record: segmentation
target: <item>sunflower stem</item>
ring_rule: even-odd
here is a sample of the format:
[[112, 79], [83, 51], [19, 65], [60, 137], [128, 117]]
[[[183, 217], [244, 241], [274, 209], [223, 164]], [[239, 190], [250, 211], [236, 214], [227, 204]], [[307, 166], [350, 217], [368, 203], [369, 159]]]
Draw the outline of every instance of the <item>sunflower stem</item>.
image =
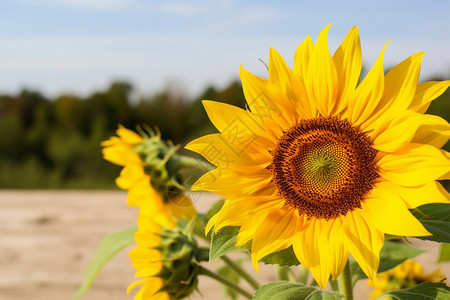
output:
[[280, 266], [276, 265], [279, 278], [281, 280], [293, 282], [298, 282], [298, 280], [295, 275], [292, 271], [288, 266]]
[[221, 256], [221, 259], [232, 269], [238, 274], [244, 278], [256, 291], [258, 289], [260, 285], [259, 284], [256, 280], [235, 262], [226, 256]]
[[279, 279], [282, 281], [289, 281], [289, 280], [286, 269], [284, 267], [280, 266], [277, 265], [276, 267]]
[[202, 262], [208, 262], [209, 260], [209, 255], [210, 249], [207, 247], [199, 247], [197, 251], [196, 256], [197, 261]]
[[309, 273], [308, 269], [306, 269], [303, 265], [299, 265], [299, 282], [305, 284], [307, 284]]
[[177, 155], [174, 160], [176, 163], [175, 162], [175, 167], [176, 169], [181, 168], [194, 169], [205, 172], [215, 169], [215, 166], [214, 166], [207, 162], [202, 160], [187, 156], [183, 155]]
[[245, 297], [251, 300], [253, 296], [247, 291], [243, 289], [233, 282], [227, 278], [222, 276], [217, 273], [212, 272], [209, 270], [201, 266], [199, 266], [199, 275], [204, 275], [216, 280]]
[[346, 265], [342, 273], [341, 274], [338, 278], [338, 284], [340, 293], [344, 294], [344, 299], [347, 300], [353, 300], [353, 287], [351, 277], [351, 271], [349, 261], [347, 261]]
[[338, 283], [337, 280], [330, 280], [329, 283], [330, 281], [330, 285], [333, 291], [338, 291], [339, 289]]

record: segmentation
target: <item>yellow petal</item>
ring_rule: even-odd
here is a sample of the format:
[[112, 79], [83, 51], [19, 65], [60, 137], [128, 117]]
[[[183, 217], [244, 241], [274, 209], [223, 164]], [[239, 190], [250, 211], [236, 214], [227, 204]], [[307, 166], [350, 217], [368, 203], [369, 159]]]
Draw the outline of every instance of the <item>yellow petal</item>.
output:
[[135, 276], [138, 277], [151, 277], [156, 275], [160, 272], [162, 267], [162, 263], [160, 262], [152, 264], [150, 263], [146, 263], [145, 266], [142, 266], [138, 267], [134, 265], [133, 267], [139, 270], [136, 272]]
[[389, 119], [395, 116], [400, 112], [407, 109], [411, 105], [416, 89], [420, 71], [420, 67], [424, 52], [420, 52], [411, 56], [391, 69], [385, 76], [384, 93], [376, 109], [376, 113], [367, 121], [367, 129], [373, 129], [378, 127]]
[[320, 253], [319, 252], [318, 242], [319, 238], [318, 237], [321, 231], [319, 227], [320, 225], [316, 227], [315, 224], [317, 220], [316, 218], [310, 218], [302, 228], [301, 227], [293, 240], [293, 248], [294, 252], [300, 263], [304, 266], [309, 270], [314, 270], [313, 276], [322, 288], [324, 287], [329, 277], [329, 273], [327, 276], [321, 276], [322, 273], [319, 267], [321, 263], [321, 256], [316, 254]]
[[409, 57], [391, 69], [385, 76], [385, 85], [382, 103], [379, 104], [382, 106], [386, 105], [394, 108], [393, 114], [395, 114], [398, 109], [406, 109], [410, 106], [415, 94], [420, 71], [421, 62], [425, 53], [423, 52], [419, 52]]
[[342, 218], [338, 218], [329, 220], [312, 218], [307, 221], [305, 226], [299, 230], [293, 241], [293, 248], [296, 255], [300, 262], [313, 274], [314, 278], [323, 289], [327, 284], [330, 274], [335, 278], [341, 273], [348, 259], [348, 252], [344, 243], [343, 226]]
[[225, 201], [224, 205], [218, 214], [218, 216], [215, 222], [215, 232], [226, 226], [242, 226], [242, 224], [247, 222], [247, 219], [254, 214], [261, 216], [263, 211], [269, 211], [276, 208], [281, 208], [284, 204], [284, 200], [276, 196], [254, 196], [252, 197], [247, 197], [230, 200]]
[[258, 261], [266, 255], [288, 248], [292, 243], [292, 239], [298, 228], [298, 214], [296, 209], [286, 207], [273, 209], [267, 216], [261, 226], [256, 231], [252, 243], [252, 262], [256, 271], [258, 271]]
[[445, 91], [450, 85], [450, 80], [445, 81], [433, 81], [425, 82], [418, 84], [414, 97], [409, 107], [409, 109], [417, 112], [424, 113], [428, 108], [432, 100], [436, 99], [438, 97], [445, 92]]
[[194, 183], [190, 190], [197, 191], [204, 190], [212, 192], [222, 196], [222, 197], [227, 198], [249, 195], [260, 189], [264, 188], [272, 179], [272, 173], [268, 170], [264, 170], [256, 174], [248, 174], [243, 176], [232, 171], [223, 170], [219, 169], [215, 169], [205, 174]]
[[120, 123], [116, 132], [119, 137], [126, 143], [132, 145], [138, 144], [142, 142], [142, 137], [136, 133], [124, 127], [123, 127]]
[[218, 212], [213, 216], [211, 217], [205, 227], [205, 236], [209, 235], [208, 234], [215, 225], [218, 217], [219, 217], [219, 212]]
[[302, 43], [300, 44], [295, 53], [293, 73], [296, 75], [297, 79], [294, 83], [292, 87], [297, 99], [299, 103], [296, 107], [299, 117], [309, 119], [317, 116], [317, 109], [315, 104], [311, 101], [309, 101], [305, 85], [305, 80], [307, 76], [307, 72], [309, 64], [310, 57], [314, 47], [311, 37], [308, 35]]
[[321, 31], [318, 38], [315, 46], [312, 52], [307, 72], [307, 76], [305, 82], [309, 100], [313, 102], [322, 116], [329, 116], [335, 105], [338, 91], [338, 79], [335, 66], [329, 51], [327, 37], [331, 23]]
[[391, 189], [389, 183], [379, 182], [376, 185], [365, 200], [361, 202], [362, 208], [360, 214], [367, 220], [369, 225], [374, 226], [379, 230], [385, 233], [401, 236], [420, 236], [431, 235], [423, 226], [409, 211], [405, 203], [396, 192]]
[[[416, 133], [419, 129], [423, 129], [420, 133], [420, 135], [425, 135], [423, 140], [425, 143], [432, 133], [433, 138], [437, 136], [443, 135], [448, 138], [450, 135], [450, 124], [445, 120], [440, 117], [433, 115], [426, 115], [409, 111], [405, 111], [399, 114], [390, 125], [376, 136], [373, 142], [373, 147], [378, 150], [385, 152], [394, 152], [413, 140], [416, 135]], [[418, 138], [415, 139], [417, 142]]]
[[247, 223], [243, 224], [240, 229], [239, 231], [238, 238], [236, 243], [236, 247], [242, 246], [246, 244], [250, 241], [251, 241], [257, 229], [264, 219], [260, 218], [265, 218], [267, 214], [258, 217], [254, 216], [250, 216], [247, 220]]
[[429, 124], [424, 124], [419, 127], [415, 133], [414, 138], [410, 141], [413, 143], [419, 143], [431, 145], [437, 147], [435, 148], [440, 148], [448, 142], [450, 135], [450, 126], [448, 122], [442, 118], [437, 116], [431, 115], [426, 115], [434, 119], [434, 122]]
[[150, 299], [148, 300], [170, 300], [170, 295], [166, 292], [159, 292], [156, 294]]
[[186, 145], [185, 148], [198, 153], [204, 157], [211, 163], [221, 169], [238, 169], [243, 172], [248, 173], [253, 173], [258, 172], [264, 169], [270, 164], [272, 157], [270, 153], [266, 147], [262, 147], [258, 142], [259, 140], [259, 136], [234, 137], [229, 135], [217, 134], [211, 134], [199, 138]]
[[384, 243], [384, 234], [363, 218], [360, 213], [360, 209], [349, 211], [345, 217], [345, 243], [348, 248], [351, 255], [357, 262], [365, 274], [371, 279], [375, 278], [378, 270], [379, 262], [379, 254]]
[[239, 232], [237, 241], [236, 246], [241, 246], [252, 240], [256, 232], [264, 222], [264, 221], [271, 210], [269, 209], [263, 209], [249, 215], [246, 219], [244, 224], [242, 224]]
[[121, 139], [117, 138], [119, 137], [111, 136], [113, 137], [109, 137], [111, 138], [107, 140], [101, 142], [100, 144], [102, 147], [106, 147], [115, 145], [120, 144], [122, 143]]
[[[162, 202], [161, 197], [155, 191], [151, 186], [149, 177], [147, 176], [134, 182], [134, 186], [128, 190], [127, 205], [132, 206], [141, 206], [147, 203]], [[155, 207], [155, 211], [160, 209], [161, 205], [159, 205]], [[158, 199], [158, 201], [154, 200]]]
[[254, 75], [247, 71], [241, 66], [239, 72], [246, 101], [252, 113], [259, 118], [266, 128], [276, 127], [271, 130], [279, 129], [278, 137], [282, 131], [281, 128], [289, 127], [290, 123], [285, 117], [287, 113], [291, 113], [292, 109], [292, 105], [291, 105], [285, 101], [279, 101], [272, 92], [272, 89], [268, 80], [262, 78]]
[[372, 115], [382, 96], [384, 88], [384, 79], [383, 58], [386, 47], [389, 42], [387, 42], [384, 46], [374, 65], [366, 76], [356, 89], [351, 98], [349, 98], [349, 115], [347, 116], [352, 124], [358, 125], [362, 124]]
[[400, 197], [404, 200], [408, 208], [415, 208], [422, 205], [432, 203], [450, 203], [450, 195], [440, 183], [435, 181], [431, 182], [420, 186], [406, 187], [394, 184], [395, 183], [386, 182], [383, 184], [389, 185], [389, 189], [395, 190]]
[[159, 198], [155, 199], [146, 199], [147, 201], [141, 206], [139, 211], [138, 226], [139, 231], [142, 230], [146, 230], [152, 233], [159, 232], [163, 229], [159, 229], [159, 231], [155, 231], [158, 227], [175, 228], [176, 223], [172, 215], [171, 215], [169, 207]]
[[297, 114], [300, 112], [302, 117], [309, 115], [309, 111], [305, 112], [304, 104], [308, 102], [304, 99], [306, 95], [306, 90], [301, 91], [297, 88], [301, 87], [301, 83], [288, 66], [283, 58], [274, 48], [270, 48], [269, 59], [269, 65], [268, 69], [269, 73], [269, 81], [272, 95], [274, 95], [282, 113], [283, 118], [287, 123], [292, 124], [297, 123], [300, 116]]
[[354, 26], [349, 32], [342, 43], [333, 55], [333, 60], [335, 65], [339, 83], [338, 100], [338, 104], [334, 113], [336, 114], [342, 111], [348, 104], [348, 100], [351, 96], [356, 88], [358, 82], [360, 78], [362, 63], [362, 58], [360, 40], [357, 26]]
[[290, 74], [291, 70], [288, 66], [283, 58], [274, 48], [270, 47], [269, 54], [269, 65], [268, 69], [269, 73], [269, 77], [268, 79], [270, 83], [275, 85], [279, 88], [286, 93], [287, 91], [286, 89], [288, 84], [290, 83], [290, 79], [287, 74]]
[[137, 262], [138, 264], [145, 260], [150, 263], [156, 263], [161, 261], [161, 253], [157, 250], [153, 249], [149, 249], [144, 247], [139, 246], [132, 249], [129, 254], [133, 262]]
[[321, 253], [324, 257], [328, 258], [328, 267], [326, 273], [331, 272], [332, 278], [334, 281], [340, 275], [346, 264], [349, 256], [348, 250], [344, 242], [344, 225], [342, 216], [337, 218], [328, 220], [321, 219], [317, 220], [322, 223], [323, 235], [319, 241], [319, 249], [321, 249]]
[[408, 186], [416, 186], [426, 184], [442, 177], [450, 171], [450, 160], [447, 156], [447, 152], [428, 145], [416, 144], [408, 144], [400, 150], [391, 154], [387, 154], [380, 159], [378, 163], [380, 176], [399, 185]]
[[209, 118], [215, 127], [221, 132], [229, 130], [237, 130], [232, 127], [239, 125], [240, 130], [238, 130], [239, 134], [247, 137], [248, 136], [250, 137], [255, 135], [259, 136], [264, 135], [265, 129], [263, 119], [253, 114], [238, 107], [224, 103], [205, 100], [202, 101]]
[[121, 170], [120, 175], [116, 180], [116, 183], [118, 187], [122, 189], [127, 190], [131, 188], [136, 185], [136, 182], [140, 180], [146, 180], [150, 181], [150, 180], [149, 176], [145, 174], [142, 165], [141, 165], [129, 164], [131, 165], [127, 165]]
[[[160, 243], [160, 239], [157, 233], [161, 231], [160, 226], [158, 229], [153, 232], [149, 233], [148, 230], [144, 230], [143, 228], [139, 228], [139, 229], [134, 235], [135, 239], [140, 247], [141, 246], [148, 248], [153, 248], [157, 247]], [[150, 222], [148, 223], [152, 223], [154, 222]]]
[[170, 200], [170, 208], [172, 213], [174, 217], [178, 219], [187, 218], [192, 218], [196, 216], [197, 214], [196, 208], [189, 197], [182, 195], [180, 195]]
[[[257, 100], [263, 97], [267, 97], [267, 90], [268, 82], [266, 79], [256, 76], [244, 69], [241, 64], [239, 71], [239, 75], [241, 79], [242, 83], [243, 92], [248, 105], [251, 107]], [[269, 105], [272, 101], [269, 101]]]
[[310, 36], [308, 34], [304, 41], [300, 44], [295, 53], [294, 62], [294, 66], [293, 70], [295, 74], [301, 78], [302, 78], [302, 82], [307, 76], [307, 72], [312, 51], [313, 51], [314, 45], [312, 40]]
[[138, 154], [134, 151], [132, 149], [129, 145], [121, 144], [110, 146], [102, 149], [104, 159], [120, 166], [124, 166], [128, 164], [138, 164], [142, 163], [142, 162]]
[[163, 286], [163, 282], [161, 278], [157, 277], [150, 277], [152, 278], [147, 278], [147, 280], [136, 295], [134, 300], [156, 300], [169, 299], [168, 297], [164, 298], [161, 299], [159, 295], [164, 294], [168, 294], [164, 292], [158, 292], [161, 287]]
[[147, 279], [143, 279], [139, 280], [135, 282], [134, 282], [128, 286], [127, 291], [128, 294], [136, 287], [141, 285], [147, 282], [149, 280]]
[[[238, 236], [238, 240], [237, 241], [236, 246], [241, 246], [245, 244], [250, 241], [253, 237], [256, 231], [265, 219], [267, 215], [270, 211], [270, 209], [261, 209], [257, 210], [253, 210], [248, 216], [245, 221], [241, 226]], [[257, 198], [264, 197], [276, 196], [277, 194], [276, 190], [273, 186], [272, 188], [265, 189], [258, 191], [258, 194], [253, 195]], [[281, 203], [284, 203], [283, 199], [279, 199]]]

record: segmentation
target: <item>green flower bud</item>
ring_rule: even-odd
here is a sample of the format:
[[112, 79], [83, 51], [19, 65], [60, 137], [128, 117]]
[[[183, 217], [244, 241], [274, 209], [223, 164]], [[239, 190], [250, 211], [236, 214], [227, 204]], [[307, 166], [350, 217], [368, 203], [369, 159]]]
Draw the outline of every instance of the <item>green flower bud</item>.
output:
[[184, 228], [176, 227], [174, 228], [164, 228], [162, 232], [158, 234], [161, 240], [160, 245], [156, 249], [161, 253], [163, 265], [161, 271], [155, 276], [162, 278], [164, 283], [159, 291], [168, 293], [171, 299], [183, 299], [189, 296], [195, 290], [197, 290], [198, 280], [198, 262], [196, 256], [198, 249], [197, 244], [191, 233]]
[[179, 147], [172, 144], [161, 139], [159, 132], [150, 132], [150, 134], [142, 133], [143, 139], [140, 144], [133, 148], [139, 155], [142, 161], [145, 173], [150, 176], [152, 187], [162, 195], [164, 195], [164, 200], [166, 203], [170, 201], [172, 196], [179, 196], [185, 188], [183, 186], [183, 180], [177, 174], [180, 167], [176, 153]]

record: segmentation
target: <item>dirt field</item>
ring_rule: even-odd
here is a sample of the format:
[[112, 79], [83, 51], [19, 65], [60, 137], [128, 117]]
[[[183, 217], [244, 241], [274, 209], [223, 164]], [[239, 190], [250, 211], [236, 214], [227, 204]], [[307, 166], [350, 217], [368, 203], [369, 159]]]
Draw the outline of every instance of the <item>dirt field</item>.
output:
[[[74, 191], [4, 191], [0, 192], [0, 299], [15, 300], [24, 299], [43, 300], [70, 299], [80, 283], [87, 266], [94, 254], [102, 238], [108, 233], [135, 226], [137, 209], [125, 206], [126, 192]], [[128, 284], [133, 281], [134, 270], [130, 266], [127, 249], [114, 258], [100, 273], [92, 288], [82, 299], [105, 300], [133, 299], [125, 291]], [[221, 299], [220, 287], [212, 279], [201, 277], [200, 282], [201, 295], [197, 293], [190, 299]], [[433, 270], [438, 249], [434, 243], [414, 242], [421, 247], [429, 250], [427, 254], [420, 256], [418, 260], [424, 264], [426, 270]], [[273, 270], [270, 266], [262, 266], [257, 278], [262, 283], [276, 280]], [[203, 195], [195, 202], [200, 211], [205, 211], [213, 201], [211, 195]], [[363, 283], [357, 286], [358, 299], [364, 299], [368, 291]], [[443, 268], [446, 275], [450, 276], [450, 263], [439, 264]], [[207, 265], [211, 269], [218, 268], [219, 262]], [[253, 273], [250, 263], [245, 265]]]

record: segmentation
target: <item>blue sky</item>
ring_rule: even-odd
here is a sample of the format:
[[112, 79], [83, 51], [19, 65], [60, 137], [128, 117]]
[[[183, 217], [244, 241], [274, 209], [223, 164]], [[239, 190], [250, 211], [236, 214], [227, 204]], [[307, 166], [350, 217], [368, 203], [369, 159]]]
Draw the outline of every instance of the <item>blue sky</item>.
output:
[[125, 79], [133, 83], [140, 94], [149, 94], [169, 85], [181, 85], [183, 90], [194, 96], [209, 84], [224, 86], [237, 76], [240, 64], [253, 73], [265, 76], [265, 67], [258, 59], [267, 60], [270, 45], [278, 50], [291, 66], [296, 48], [308, 33], [315, 39], [322, 28], [333, 22], [329, 33], [330, 51], [333, 52], [353, 25], [358, 25], [361, 37], [364, 65], [370, 68], [386, 40], [392, 39], [385, 54], [385, 66], [391, 66], [418, 51], [426, 51], [422, 66], [422, 79], [435, 74], [450, 78], [450, 1], [418, 1], [414, 0], [378, 1], [324, 1], [198, 1], [92, 0], [3, 0], [0, 4], [0, 93], [14, 93], [25, 87], [37, 89], [50, 96], [66, 93], [85, 95], [93, 91], [107, 87], [112, 80]]

